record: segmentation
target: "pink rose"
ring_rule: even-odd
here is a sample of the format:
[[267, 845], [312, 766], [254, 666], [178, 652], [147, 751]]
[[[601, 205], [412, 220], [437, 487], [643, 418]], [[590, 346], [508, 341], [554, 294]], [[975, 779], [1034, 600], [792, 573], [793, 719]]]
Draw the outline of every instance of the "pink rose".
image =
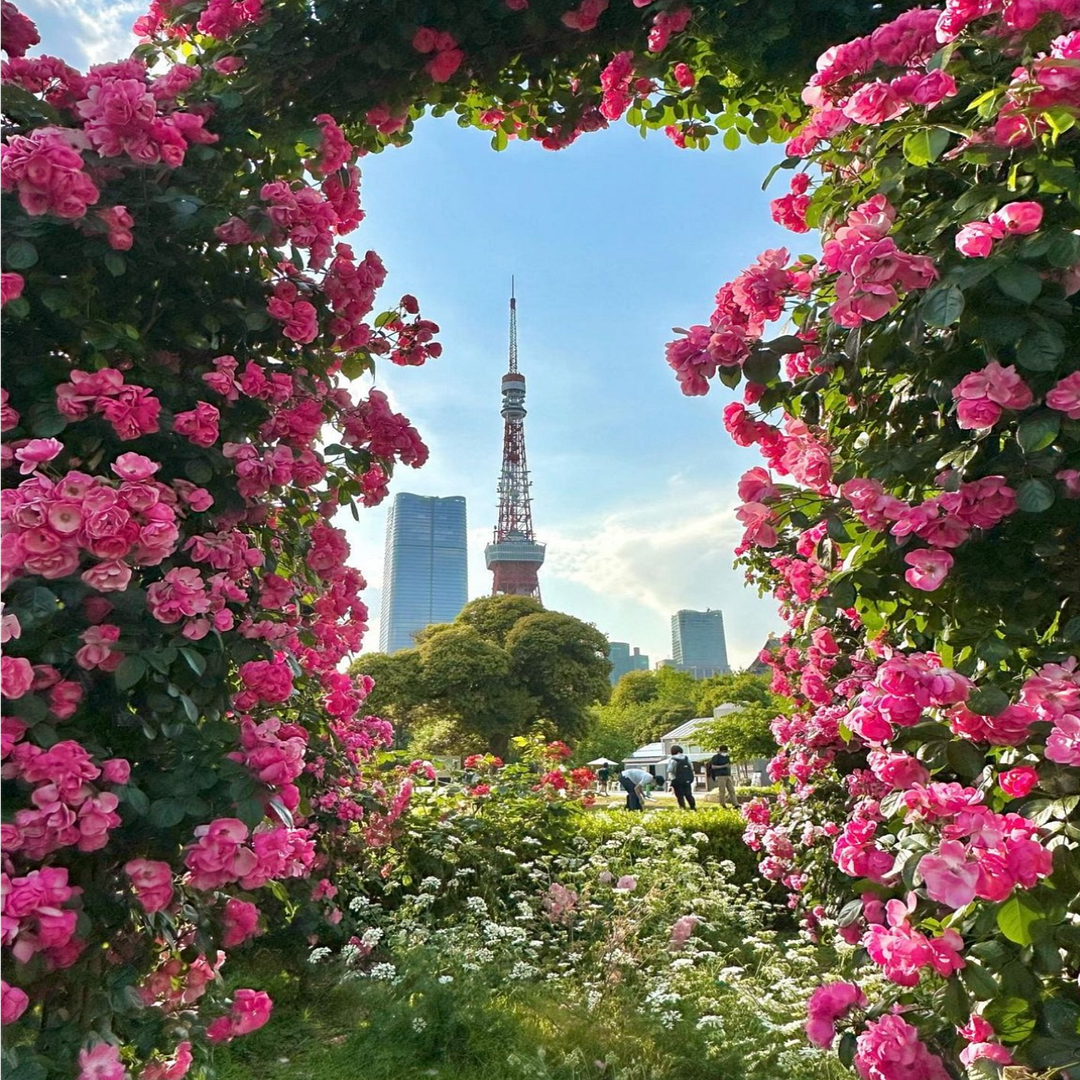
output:
[[917, 866], [923, 879], [928, 897], [957, 910], [967, 905], [976, 896], [976, 886], [979, 876], [979, 866], [977, 862], [968, 862], [965, 846], [960, 841], [950, 840], [941, 842], [937, 852], [924, 855]]
[[120, 1060], [118, 1047], [104, 1042], [99, 1042], [89, 1049], [84, 1049], [79, 1052], [78, 1059], [80, 1070], [76, 1080], [129, 1080], [129, 1075]]
[[989, 256], [992, 250], [994, 240], [999, 238], [1003, 233], [988, 222], [973, 222], [962, 227], [957, 234], [955, 241], [956, 249], [963, 255], [973, 258], [985, 258]]
[[5, 654], [0, 659], [0, 695], [10, 700], [14, 700], [22, 697], [29, 691], [34, 680], [34, 671], [31, 663], [27, 658], [9, 656]]
[[1043, 208], [1039, 202], [1023, 201], [1008, 204], [989, 216], [989, 222], [999, 226], [1007, 233], [1021, 235], [1032, 233], [1040, 227], [1043, 216]]
[[5, 980], [0, 980], [0, 1024], [6, 1025], [17, 1021], [27, 1008], [29, 1000], [25, 992], [19, 988], [8, 984]]
[[44, 439], [31, 439], [14, 451], [14, 458], [20, 462], [20, 473], [25, 476], [35, 471], [38, 466], [52, 460], [62, 452], [63, 444], [54, 437]]
[[1035, 768], [1028, 766], [1019, 766], [998, 775], [998, 783], [1002, 791], [1012, 798], [1021, 798], [1027, 795], [1038, 783], [1038, 774]]
[[143, 455], [133, 452], [127, 452], [118, 456], [111, 466], [112, 471], [123, 480], [134, 481], [146, 480], [161, 468], [160, 464], [155, 462]]
[[167, 862], [143, 859], [134, 859], [124, 864], [124, 871], [130, 879], [138, 900], [148, 914], [164, 910], [171, 904], [173, 897], [172, 870]]
[[905, 562], [912, 568], [905, 572], [905, 580], [913, 587], [922, 591], [934, 591], [942, 584], [953, 564], [953, 558], [948, 552], [931, 549], [919, 549], [905, 554]]
[[1060, 380], [1046, 395], [1046, 405], [1058, 411], [1063, 412], [1072, 420], [1080, 420], [1080, 372], [1073, 372]]
[[860, 86], [842, 108], [843, 114], [858, 123], [875, 126], [893, 118], [903, 112], [906, 107], [904, 102], [888, 84], [878, 81]]
[[126, 785], [130, 777], [130, 763], [124, 758], [113, 758], [102, 762], [102, 779], [107, 783], [119, 785]]

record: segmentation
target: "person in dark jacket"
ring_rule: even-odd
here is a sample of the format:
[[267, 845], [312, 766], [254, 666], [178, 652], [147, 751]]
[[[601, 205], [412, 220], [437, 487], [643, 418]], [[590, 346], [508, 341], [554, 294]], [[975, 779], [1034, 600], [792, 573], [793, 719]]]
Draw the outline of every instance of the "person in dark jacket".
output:
[[730, 801], [730, 805], [737, 806], [738, 802], [734, 780], [731, 774], [731, 764], [728, 745], [722, 745], [710, 760], [707, 767], [709, 775], [715, 782], [718, 793], [718, 799], [721, 804], [726, 804]]
[[676, 744], [671, 747], [670, 755], [666, 762], [668, 773], [679, 807], [685, 809], [696, 810], [696, 802], [693, 792], [696, 777], [693, 763], [681, 746]]

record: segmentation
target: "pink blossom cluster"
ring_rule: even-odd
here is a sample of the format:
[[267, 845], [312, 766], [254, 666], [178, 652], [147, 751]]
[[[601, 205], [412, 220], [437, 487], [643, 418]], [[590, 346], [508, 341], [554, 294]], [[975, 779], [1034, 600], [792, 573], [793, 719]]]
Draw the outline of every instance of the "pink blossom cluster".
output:
[[17, 190], [20, 204], [27, 213], [33, 216], [50, 214], [67, 219], [81, 218], [86, 214], [88, 206], [97, 202], [100, 196], [98, 187], [85, 172], [80, 135], [68, 129], [54, 128], [38, 128], [26, 136], [14, 135], [0, 148], [0, 190], [8, 191]]
[[961, 954], [964, 944], [962, 938], [955, 930], [945, 929], [939, 936], [929, 937], [912, 927], [909, 918], [916, 906], [916, 897], [912, 894], [906, 902], [896, 899], [889, 900], [885, 905], [885, 922], [871, 925], [862, 941], [870, 957], [883, 971], [887, 979], [901, 986], [910, 987], [918, 984], [923, 969], [930, 968], [944, 978], [966, 966]]
[[625, 51], [615, 55], [600, 74], [600, 84], [603, 91], [600, 110], [604, 117], [609, 120], [618, 120], [630, 105], [633, 99], [631, 88], [631, 81], [634, 75], [633, 52]]
[[446, 82], [457, 71], [464, 59], [464, 54], [453, 35], [448, 32], [440, 32], [428, 27], [420, 27], [413, 36], [412, 47], [421, 54], [433, 54], [431, 59], [424, 65], [424, 70], [436, 83]]
[[880, 666], [871, 684], [857, 697], [855, 705], [845, 718], [846, 726], [868, 743], [877, 744], [888, 742], [894, 737], [894, 726], [911, 727], [920, 720], [925, 710], [959, 704], [966, 700], [972, 689], [969, 679], [942, 665], [940, 658], [931, 652], [892, 656]]
[[271, 880], [305, 876], [314, 861], [314, 844], [308, 829], [260, 828], [249, 837], [248, 827], [235, 818], [221, 818], [195, 829], [195, 842], [187, 849], [184, 860], [189, 872], [185, 881], [196, 890], [209, 891], [237, 881], [245, 889], [259, 888]]
[[[320, 191], [301, 182], [276, 181], [262, 185], [260, 199], [270, 205], [267, 214], [275, 229], [267, 239], [275, 246], [287, 242], [299, 249], [310, 251], [307, 264], [309, 269], [320, 269], [333, 251], [333, 237], [338, 225], [338, 216], [334, 207]], [[227, 226], [219, 226], [219, 235]]]
[[3, 0], [0, 10], [0, 39], [4, 51], [12, 58], [20, 58], [33, 46], [39, 43], [40, 37], [34, 23], [19, 11], [15, 5], [7, 0]]
[[786, 268], [789, 252], [782, 248], [764, 252], [753, 266], [746, 269], [732, 282], [721, 287], [716, 296], [716, 306], [708, 326], [693, 326], [682, 339], [669, 343], [666, 350], [667, 362], [674, 369], [684, 395], [707, 394], [709, 381], [721, 366], [740, 366], [750, 354], [751, 347], [760, 337], [766, 323], [778, 319], [782, 313], [786, 299], [795, 290], [798, 278], [796, 273]]
[[542, 899], [542, 906], [549, 919], [556, 924], [567, 925], [572, 921], [579, 896], [573, 889], [568, 888], [557, 881], [552, 881]]
[[949, 1074], [940, 1058], [929, 1051], [919, 1037], [918, 1029], [906, 1021], [895, 1011], [870, 1022], [857, 1038], [854, 1065], [861, 1080], [949, 1080]]
[[58, 411], [71, 422], [86, 419], [92, 412], [102, 416], [109, 422], [118, 439], [128, 441], [159, 431], [160, 402], [148, 388], [125, 383], [123, 372], [113, 368], [104, 368], [94, 372], [72, 370], [68, 382], [59, 384], [56, 390], [56, 402]]
[[130, 1075], [125, 1068], [120, 1058], [120, 1048], [112, 1043], [96, 1042], [93, 1046], [84, 1048], [79, 1051], [78, 1058], [79, 1071], [75, 1080], [130, 1080]]
[[683, 6], [659, 11], [654, 15], [651, 29], [648, 36], [647, 47], [649, 52], [656, 53], [662, 52], [667, 46], [671, 36], [682, 33], [688, 25], [692, 15], [691, 7]]
[[102, 777], [106, 783], [125, 784], [130, 768], [124, 759], [111, 759], [100, 766], [95, 764], [87, 750], [75, 740], [61, 740], [46, 750], [26, 741], [16, 741], [0, 773], [6, 779], [14, 779], [34, 786], [28, 798], [32, 805], [15, 811], [13, 824], [4, 828], [4, 847], [7, 852], [19, 851], [25, 858], [37, 862], [58, 849], [72, 846], [83, 852], [97, 851], [106, 845], [109, 832], [120, 824], [117, 796], [111, 792], [102, 792], [88, 782]]
[[185, 962], [179, 955], [167, 954], [140, 986], [139, 995], [144, 1004], [160, 1006], [166, 1012], [177, 1011], [190, 1006], [202, 998], [211, 984], [219, 978], [219, 970], [225, 960], [225, 953], [218, 950], [212, 962], [204, 955], [199, 955], [189, 962]]
[[248, 717], [241, 721], [240, 742], [241, 750], [228, 754], [229, 758], [245, 765], [260, 783], [277, 790], [285, 805], [294, 808], [299, 804], [299, 794], [292, 782], [304, 771], [308, 734], [305, 729], [295, 724], [286, 724], [276, 717], [257, 724]]
[[326, 113], [318, 115], [315, 119], [322, 129], [318, 161], [308, 165], [315, 174], [324, 176], [337, 171], [350, 163], [354, 159], [355, 151], [332, 116]]
[[1041, 224], [1043, 213], [1041, 204], [1034, 202], [1013, 202], [991, 214], [987, 220], [968, 223], [959, 230], [954, 244], [960, 253], [970, 257], [984, 258], [990, 255], [994, 242], [1008, 235], [1025, 235], [1037, 231]]
[[97, 560], [80, 575], [83, 581], [100, 592], [123, 591], [132, 577], [132, 565], [156, 566], [175, 551], [184, 514], [176, 488], [152, 480], [152, 471], [159, 467], [138, 453], [121, 454], [112, 465], [117, 481], [70, 470], [55, 482], [38, 472], [15, 488], [5, 488], [0, 517], [3, 530], [4, 574], [5, 584], [15, 573], [36, 574], [52, 581], [77, 572], [85, 554]]
[[1061, 378], [1047, 394], [1044, 402], [1048, 407], [1064, 413], [1070, 420], [1080, 420], [1080, 372], [1074, 372]]
[[75, 112], [83, 122], [83, 130], [93, 150], [105, 158], [124, 157], [140, 165], [163, 163], [171, 168], [182, 166], [188, 145], [215, 143], [219, 136], [204, 130], [204, 117], [198, 113], [166, 108], [175, 103], [172, 91], [179, 88], [191, 76], [172, 76], [171, 82], [157, 83], [158, 97], [148, 80], [145, 65], [134, 59], [114, 64], [96, 65], [86, 76], [85, 97], [75, 104]]
[[245, 26], [259, 21], [262, 16], [263, 0], [209, 0], [196, 25], [196, 30], [201, 34], [221, 40], [230, 39]]
[[1013, 366], [1004, 367], [995, 361], [990, 361], [981, 371], [968, 373], [952, 390], [952, 394], [957, 403], [957, 423], [963, 429], [976, 429], [991, 428], [998, 422], [1004, 410], [1021, 411], [1032, 405], [1034, 398], [1033, 393]]
[[191, 1049], [191, 1041], [183, 1040], [177, 1045], [173, 1054], [170, 1058], [163, 1060], [154, 1060], [146, 1064], [141, 1071], [139, 1080], [180, 1080], [187, 1075], [194, 1060]]
[[1050, 761], [1069, 766], [1080, 767], [1080, 668], [1076, 657], [1068, 657], [1059, 664], [1045, 664], [1035, 675], [1026, 680], [1021, 689], [1021, 703], [1034, 711], [1037, 719], [1053, 724], [1046, 742], [1045, 755]]
[[39, 953], [52, 969], [69, 968], [77, 959], [84, 946], [74, 935], [79, 913], [76, 908], [64, 906], [77, 898], [82, 890], [68, 884], [68, 869], [60, 867], [42, 867], [20, 877], [12, 877], [6, 872], [0, 872], [0, 942], [11, 949], [11, 955], [21, 963], [26, 964]]
[[165, 910], [171, 905], [174, 895], [171, 866], [163, 861], [140, 858], [128, 861], [124, 866], [124, 871], [130, 881], [139, 903], [148, 914]]
[[428, 449], [406, 417], [391, 410], [387, 396], [381, 391], [372, 389], [365, 400], [344, 410], [340, 416], [344, 444], [356, 449], [366, 449], [377, 457], [390, 460], [398, 459], [404, 464], [418, 468], [427, 461]]
[[931, 258], [903, 253], [888, 236], [896, 213], [884, 195], [876, 195], [849, 214], [844, 225], [836, 228], [823, 244], [822, 268], [837, 275], [835, 287], [837, 299], [830, 309], [830, 316], [841, 327], [856, 327], [867, 321], [877, 321], [899, 304], [902, 292], [925, 289], [937, 279], [938, 272]]
[[335, 340], [335, 346], [340, 350], [349, 351], [366, 346], [377, 352], [381, 351], [377, 340], [373, 338], [371, 328], [362, 321], [372, 309], [376, 292], [385, 282], [386, 270], [379, 256], [374, 251], [368, 251], [362, 260], [357, 260], [352, 248], [346, 244], [338, 244], [322, 286], [333, 313], [328, 328]]
[[806, 172], [796, 172], [790, 181], [790, 194], [771, 201], [770, 206], [771, 216], [776, 223], [794, 233], [804, 233], [810, 230], [805, 218], [810, 204], [810, 196], [806, 193], [809, 187], [810, 177]]
[[267, 306], [267, 310], [271, 317], [284, 323], [282, 330], [284, 336], [299, 344], [309, 344], [319, 336], [318, 314], [314, 305], [304, 298], [297, 283], [289, 277], [283, 277], [278, 279], [273, 288], [273, 295]]
[[561, 15], [561, 22], [568, 28], [584, 32], [594, 29], [600, 17], [609, 6], [609, 0], [581, 0], [577, 7]]

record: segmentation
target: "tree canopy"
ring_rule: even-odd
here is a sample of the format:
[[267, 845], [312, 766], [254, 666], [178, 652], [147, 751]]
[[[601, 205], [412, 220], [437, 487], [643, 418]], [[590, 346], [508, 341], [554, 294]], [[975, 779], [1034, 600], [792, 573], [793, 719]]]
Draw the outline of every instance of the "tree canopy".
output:
[[353, 667], [376, 677], [371, 701], [414, 733], [438, 726], [440, 746], [446, 748], [449, 729], [456, 730], [468, 750], [479, 740], [495, 754], [506, 755], [510, 738], [540, 727], [552, 738], [575, 739], [586, 727], [586, 707], [606, 700], [610, 693], [606, 638], [592, 626], [568, 615], [547, 611], [536, 601], [526, 597], [503, 595], [472, 600], [452, 623], [431, 625], [417, 635], [417, 648], [390, 655], [376, 654], [362, 656]]

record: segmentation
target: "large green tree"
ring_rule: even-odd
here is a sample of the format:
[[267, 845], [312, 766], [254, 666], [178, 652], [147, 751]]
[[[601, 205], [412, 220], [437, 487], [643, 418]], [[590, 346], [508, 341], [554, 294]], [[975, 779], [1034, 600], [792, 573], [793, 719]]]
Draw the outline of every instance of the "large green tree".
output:
[[436, 733], [438, 749], [474, 750], [479, 741], [493, 753], [505, 755], [511, 738], [539, 726], [548, 736], [575, 740], [587, 728], [586, 707], [606, 700], [610, 693], [606, 638], [593, 626], [566, 614], [547, 611], [534, 599], [517, 596], [495, 596], [471, 601], [452, 623], [432, 625], [417, 635], [417, 648], [390, 655], [363, 656], [355, 669], [373, 674], [377, 683], [368, 703], [408, 727], [426, 749]]

